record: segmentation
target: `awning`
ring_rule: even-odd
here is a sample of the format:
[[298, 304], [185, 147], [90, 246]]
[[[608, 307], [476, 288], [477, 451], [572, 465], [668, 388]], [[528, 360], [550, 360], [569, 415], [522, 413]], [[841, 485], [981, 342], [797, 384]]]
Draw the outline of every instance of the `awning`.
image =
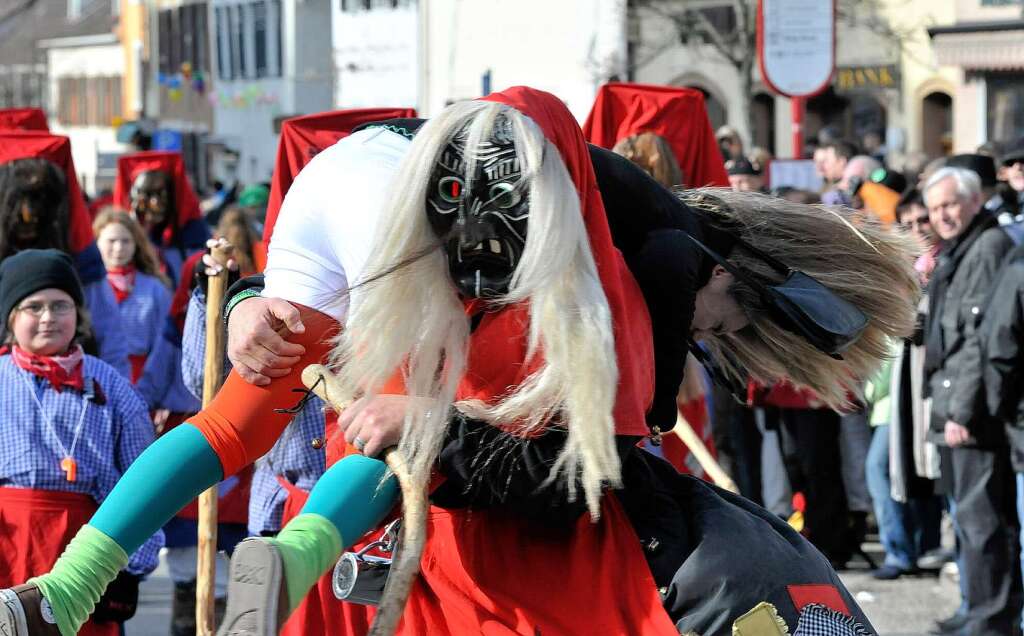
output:
[[942, 27], [932, 27], [929, 31], [938, 63], [945, 66], [956, 66], [968, 70], [991, 71], [1024, 69], [1024, 21], [1017, 20], [1008, 22], [964, 23]]

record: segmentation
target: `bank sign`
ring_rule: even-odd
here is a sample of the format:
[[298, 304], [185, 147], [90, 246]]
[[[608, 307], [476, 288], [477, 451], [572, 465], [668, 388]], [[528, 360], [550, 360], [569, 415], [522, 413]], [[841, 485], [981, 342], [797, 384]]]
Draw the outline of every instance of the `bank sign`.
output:
[[841, 67], [837, 68], [833, 80], [833, 85], [836, 92], [856, 92], [860, 91], [871, 92], [883, 89], [899, 89], [901, 80], [900, 67], [896, 65], [881, 65], [879, 66], [863, 66]]

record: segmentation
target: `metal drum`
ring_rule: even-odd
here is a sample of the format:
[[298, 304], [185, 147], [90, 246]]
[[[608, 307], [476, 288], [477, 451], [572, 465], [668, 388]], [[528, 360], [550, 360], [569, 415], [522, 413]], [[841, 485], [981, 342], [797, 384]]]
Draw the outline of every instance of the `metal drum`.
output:
[[390, 558], [379, 557], [351, 552], [345, 552], [334, 567], [332, 579], [333, 592], [338, 599], [354, 603], [375, 606], [379, 603], [388, 578], [392, 561]]

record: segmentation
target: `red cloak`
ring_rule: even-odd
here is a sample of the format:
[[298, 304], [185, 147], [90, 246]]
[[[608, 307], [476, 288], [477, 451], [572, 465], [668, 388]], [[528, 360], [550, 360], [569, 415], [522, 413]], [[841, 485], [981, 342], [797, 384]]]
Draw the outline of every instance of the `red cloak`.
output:
[[700, 91], [689, 88], [612, 82], [600, 87], [591, 111], [583, 127], [584, 134], [589, 142], [610, 149], [623, 138], [645, 132], [653, 132], [665, 138], [673, 149], [688, 187], [713, 186], [729, 187], [728, 177], [707, 114], [703, 96]]
[[[627, 634], [678, 634], [662, 604], [636, 535], [615, 496], [602, 499], [600, 520], [594, 524], [586, 514], [572, 527], [551, 527], [511, 515], [499, 509], [453, 510], [431, 507], [428, 517], [428, 540], [422, 561], [422, 573], [412, 591], [400, 629], [401, 634]], [[612, 312], [620, 377], [615, 409], [617, 433], [633, 435], [647, 433], [644, 414], [653, 393], [653, 353], [649, 319], [641, 292], [612, 243], [589, 155], [581, 131], [564, 104], [552, 94], [518, 86], [485, 98], [512, 106], [535, 121], [557, 150], [575, 184], [594, 259]], [[531, 369], [523, 365], [527, 311], [520, 305], [485, 316], [471, 337], [468, 369], [457, 396], [493, 401], [524, 379]]]
[[27, 130], [49, 132], [48, 122], [45, 114], [43, 110], [39, 108], [10, 108], [8, 109], [0, 109], [0, 129]]
[[84, 197], [82, 193], [74, 166], [69, 138], [38, 131], [10, 130], [0, 130], [0, 165], [19, 159], [37, 158], [46, 159], [60, 168], [63, 172], [66, 180], [69, 209], [68, 244], [71, 252], [76, 255], [90, 245], [94, 239], [91, 226], [91, 220]]
[[126, 210], [131, 210], [131, 187], [136, 177], [143, 172], [157, 170], [165, 172], [172, 177], [174, 185], [174, 202], [176, 210], [176, 225], [179, 230], [191, 221], [202, 218], [199, 202], [186, 173], [183, 159], [179, 152], [165, 151], [146, 151], [123, 155], [117, 160], [117, 176], [114, 188], [114, 204]]
[[365, 108], [358, 109], [331, 111], [291, 118], [283, 122], [275, 167], [270, 190], [264, 227], [263, 240], [268, 243], [282, 203], [296, 175], [315, 155], [350, 134], [353, 129], [364, 124], [387, 119], [416, 117], [415, 108]]

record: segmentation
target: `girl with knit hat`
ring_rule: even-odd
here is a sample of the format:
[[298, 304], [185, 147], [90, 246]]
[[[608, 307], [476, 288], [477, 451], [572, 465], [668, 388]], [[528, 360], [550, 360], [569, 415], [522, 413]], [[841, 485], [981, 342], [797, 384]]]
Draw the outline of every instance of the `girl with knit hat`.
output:
[[[9, 585], [49, 570], [72, 537], [82, 528], [128, 467], [153, 440], [152, 426], [145, 406], [125, 378], [101, 360], [84, 353], [77, 339], [89, 328], [83, 292], [70, 257], [60, 251], [28, 249], [9, 257], [0, 266], [0, 313], [3, 317], [4, 348], [0, 360], [0, 528], [0, 585]], [[164, 537], [158, 532], [141, 543], [99, 604], [100, 612], [78, 633], [89, 635], [118, 634], [117, 621], [127, 619], [134, 606], [139, 578], [155, 568]]]

